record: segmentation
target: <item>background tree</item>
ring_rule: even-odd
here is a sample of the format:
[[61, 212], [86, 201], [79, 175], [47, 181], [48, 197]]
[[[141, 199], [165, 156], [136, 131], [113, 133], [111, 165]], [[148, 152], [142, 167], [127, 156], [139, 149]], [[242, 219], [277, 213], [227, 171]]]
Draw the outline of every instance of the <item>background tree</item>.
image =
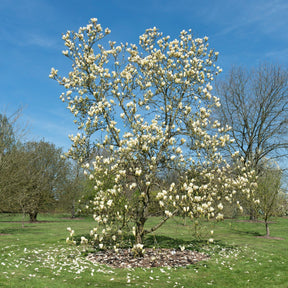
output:
[[85, 198], [87, 194], [91, 194], [93, 190], [93, 186], [90, 187], [90, 193], [87, 188], [87, 179], [83, 174], [83, 170], [77, 163], [73, 162], [68, 162], [71, 164], [68, 171], [68, 176], [63, 181], [63, 189], [62, 189], [57, 202], [57, 209], [60, 211], [70, 213], [72, 218], [76, 217], [76, 215], [79, 211], [80, 207], [79, 200]]
[[[79, 133], [71, 138], [73, 145], [68, 154], [82, 162], [87, 152], [87, 143], [92, 143], [103, 151], [108, 151], [107, 155], [95, 155], [93, 162], [83, 165], [90, 179], [94, 179], [95, 197], [91, 206], [95, 219], [104, 229], [97, 228], [91, 231], [92, 243], [103, 246], [102, 240], [116, 241], [127, 226], [135, 236], [136, 248], [141, 246], [145, 235], [156, 230], [171, 217], [177, 213], [185, 213], [192, 218], [203, 216], [207, 218], [215, 217], [219, 220], [223, 218], [222, 210], [224, 201], [230, 201], [237, 189], [250, 193], [249, 173], [244, 177], [230, 177], [229, 173], [232, 169], [222, 158], [217, 149], [230, 142], [229, 135], [225, 134], [226, 129], [220, 126], [219, 122], [210, 120], [212, 108], [220, 106], [219, 99], [211, 95], [211, 82], [220, 69], [215, 63], [218, 53], [209, 48], [207, 37], [194, 39], [190, 32], [182, 31], [177, 39], [171, 41], [169, 36], [164, 36], [155, 28], [146, 30], [146, 33], [139, 37], [139, 45], [120, 44], [110, 41], [108, 46], [99, 42], [110, 33], [109, 29], [103, 30], [97, 19], [92, 19], [86, 27], [81, 27], [78, 32], [68, 31], [63, 37], [67, 50], [62, 53], [72, 61], [72, 70], [67, 77], [58, 77], [58, 71], [52, 68], [50, 77], [55, 79], [68, 90], [60, 96], [62, 100], [66, 101], [78, 125]], [[151, 204], [157, 201], [164, 216], [158, 224], [148, 229], [145, 225], [150, 216]], [[177, 181], [164, 186], [159, 182], [159, 178], [166, 170], [177, 176]], [[197, 171], [202, 179], [195, 179], [191, 170]], [[107, 184], [102, 175], [108, 176], [111, 187], [107, 188]]]
[[19, 143], [19, 139], [20, 135], [18, 130], [16, 129], [15, 125], [17, 121], [21, 115], [21, 109], [18, 109], [16, 112], [9, 116], [4, 113], [0, 115], [0, 211], [5, 212], [9, 212], [10, 207], [13, 202], [11, 199], [11, 194], [7, 193], [7, 187], [10, 187], [13, 182], [13, 179], [12, 175], [14, 174], [11, 168], [13, 164], [12, 163], [16, 160], [18, 156], [14, 153]]
[[11, 212], [17, 212], [21, 211], [24, 214], [28, 214], [31, 222], [37, 221], [37, 214], [41, 211], [49, 210], [56, 205], [56, 201], [64, 189], [65, 178], [67, 177], [68, 165], [67, 160], [61, 158], [62, 150], [49, 143], [44, 141], [39, 142], [28, 142], [24, 144], [18, 145], [3, 157], [5, 164], [2, 168], [1, 173], [1, 192], [3, 199], [2, 205]]
[[16, 143], [16, 141], [14, 133], [13, 124], [9, 122], [9, 121], [6, 115], [4, 114], [0, 114], [0, 161], [4, 155], [5, 154], [12, 150], [13, 147]]
[[0, 206], [0, 211], [3, 212], [15, 212], [15, 211], [19, 212], [21, 211], [15, 200], [16, 191], [15, 189], [17, 185], [15, 184], [21, 182], [19, 176], [18, 171], [19, 173], [18, 165], [21, 165], [23, 154], [19, 153], [15, 146], [11, 151], [2, 155], [0, 163], [0, 199], [1, 197]]
[[[270, 64], [264, 64], [255, 69], [247, 70], [240, 67], [233, 67], [224, 80], [216, 82], [217, 93], [221, 100], [221, 107], [217, 111], [219, 119], [222, 123], [228, 125], [232, 128], [228, 133], [235, 141], [234, 143], [225, 147], [239, 151], [239, 156], [243, 158], [245, 163], [251, 163], [257, 174], [261, 175], [261, 161], [264, 159], [274, 160], [281, 163], [287, 157], [288, 139], [288, 80], [288, 71], [279, 66]], [[257, 213], [253, 208], [253, 202], [247, 201], [251, 219], [255, 218]]]
[[26, 126], [27, 125], [18, 127], [17, 124], [18, 119], [21, 117], [22, 109], [20, 106], [15, 112], [8, 116], [5, 112], [0, 113], [0, 160], [3, 155], [11, 150], [24, 136], [26, 132]]
[[55, 205], [55, 200], [59, 198], [60, 193], [64, 190], [64, 185], [68, 172], [68, 164], [66, 160], [61, 157], [62, 153], [62, 149], [54, 147], [56, 145], [43, 141], [38, 142], [29, 142], [24, 145], [23, 152], [28, 156], [29, 160], [23, 168], [25, 167], [25, 179], [26, 185], [23, 185], [23, 189], [21, 194], [23, 198], [22, 202], [25, 207], [25, 212], [29, 214], [31, 222], [36, 221], [37, 214], [41, 211]]
[[277, 163], [267, 160], [261, 160], [261, 169], [259, 174], [257, 192], [257, 197], [259, 198], [259, 202], [254, 204], [256, 205], [255, 209], [259, 214], [260, 218], [264, 219], [266, 230], [266, 237], [270, 236], [269, 224], [268, 220], [273, 216], [278, 216], [282, 214], [281, 208], [283, 197], [281, 194], [281, 187], [282, 171], [279, 167]]
[[288, 75], [288, 71], [278, 66], [271, 64], [265, 64], [249, 71], [239, 67], [234, 67], [223, 81], [217, 81], [217, 93], [221, 99], [221, 108], [218, 110], [221, 122], [233, 128], [228, 132], [235, 140], [234, 144], [235, 149], [239, 151], [245, 162], [250, 161], [255, 168], [264, 157], [273, 160], [282, 160], [278, 158], [287, 157], [288, 139]]

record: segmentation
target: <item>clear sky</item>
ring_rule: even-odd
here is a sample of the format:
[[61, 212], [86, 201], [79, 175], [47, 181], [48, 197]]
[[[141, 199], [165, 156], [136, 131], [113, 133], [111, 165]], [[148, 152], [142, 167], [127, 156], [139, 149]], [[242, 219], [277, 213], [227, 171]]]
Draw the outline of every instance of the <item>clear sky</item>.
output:
[[59, 96], [63, 90], [56, 82], [48, 77], [52, 66], [61, 71], [68, 71], [70, 63], [61, 53], [65, 48], [61, 36], [68, 30], [75, 30], [87, 24], [90, 18], [97, 18], [103, 27], [112, 29], [111, 38], [118, 42], [127, 42], [138, 43], [138, 37], [148, 28], [156, 26], [163, 33], [175, 38], [181, 30], [191, 28], [196, 37], [209, 36], [210, 47], [220, 52], [218, 64], [223, 70], [223, 74], [227, 73], [232, 65], [242, 65], [248, 67], [256, 66], [262, 62], [270, 62], [288, 67], [288, 0], [282, 0], [133, 0], [0, 0], [0, 112], [5, 112], [9, 115], [22, 105], [24, 109], [21, 118], [21, 123], [28, 123], [29, 129], [27, 140], [39, 140], [43, 139], [67, 150], [70, 144], [68, 135], [76, 131], [73, 123], [73, 119], [65, 104], [60, 101]]

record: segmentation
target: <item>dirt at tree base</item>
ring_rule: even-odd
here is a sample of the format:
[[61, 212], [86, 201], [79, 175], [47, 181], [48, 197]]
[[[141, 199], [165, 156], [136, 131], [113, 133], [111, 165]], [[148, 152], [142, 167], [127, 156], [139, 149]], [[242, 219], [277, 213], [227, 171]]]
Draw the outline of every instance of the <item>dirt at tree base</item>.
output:
[[184, 267], [205, 260], [209, 259], [209, 255], [195, 251], [188, 250], [162, 249], [145, 248], [145, 253], [143, 257], [134, 258], [131, 249], [121, 249], [116, 253], [114, 250], [100, 251], [96, 253], [90, 253], [87, 257], [90, 261], [106, 265], [110, 267], [117, 268], [130, 268], [141, 267], [145, 268], [156, 267]]

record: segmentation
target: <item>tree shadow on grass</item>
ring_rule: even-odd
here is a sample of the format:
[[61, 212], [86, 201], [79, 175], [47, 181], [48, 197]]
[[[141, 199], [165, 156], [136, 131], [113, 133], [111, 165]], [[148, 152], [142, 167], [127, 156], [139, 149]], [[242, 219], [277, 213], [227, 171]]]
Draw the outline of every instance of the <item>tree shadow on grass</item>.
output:
[[0, 229], [0, 234], [7, 235], [15, 234], [16, 231], [17, 233], [18, 229], [8, 228], [4, 228], [6, 229]]
[[167, 236], [159, 235], [147, 235], [144, 240], [144, 243], [146, 247], [166, 248], [172, 248], [179, 249], [179, 246], [185, 246], [185, 247], [192, 244], [195, 244], [195, 246], [198, 246], [205, 243], [201, 240], [198, 241], [198, 240], [189, 241], [177, 238], [172, 238]]
[[231, 245], [223, 242], [220, 240], [215, 240], [212, 245], [208, 243], [207, 239], [199, 239], [185, 240], [177, 238], [173, 238], [165, 236], [159, 235], [161, 236], [147, 235], [144, 242], [146, 248], [147, 247], [164, 248], [169, 248], [180, 249], [181, 245], [183, 247], [184, 245], [185, 249], [187, 249], [195, 251], [202, 251], [205, 246], [206, 248], [210, 245], [215, 247], [215, 245], [217, 245], [219, 249], [225, 248], [226, 249], [234, 249], [236, 245]]
[[[169, 237], [161, 235], [153, 235], [149, 234], [151, 235], [146, 235], [143, 243], [146, 248], [156, 248], [172, 249], [179, 250], [181, 245], [182, 248], [183, 246], [187, 249], [193, 250], [196, 251], [200, 251], [202, 247], [206, 245], [207, 247], [207, 240], [184, 240], [182, 239]], [[127, 249], [127, 248], [131, 248], [135, 242], [135, 238], [132, 234], [130, 235], [125, 235], [122, 239], [120, 246], [120, 248]], [[74, 240], [76, 241], [76, 245], [79, 245], [81, 241], [81, 236], [83, 236], [87, 239], [91, 239], [91, 236], [87, 233], [88, 234], [74, 236]]]
[[[171, 249], [180, 250], [184, 247], [185, 249], [197, 252], [203, 252], [208, 255], [211, 253], [209, 251], [211, 247], [211, 251], [215, 252], [220, 251], [224, 249], [227, 250], [234, 249], [238, 246], [233, 244], [233, 245], [225, 243], [220, 240], [216, 240], [212, 243], [208, 243], [208, 239], [197, 239], [185, 240], [178, 238], [173, 238], [168, 236], [160, 235], [156, 235], [150, 234], [145, 236], [144, 243], [143, 243], [145, 248], [166, 249]], [[130, 234], [123, 237], [119, 248], [123, 249], [127, 249], [132, 248], [135, 241], [134, 235]], [[80, 245], [81, 237], [82, 236], [78, 235], [74, 237], [77, 246]], [[88, 234], [84, 234], [83, 236], [88, 239], [92, 237]], [[99, 250], [96, 244], [94, 248], [95, 250]], [[90, 252], [94, 249], [91, 246], [92, 250]]]
[[261, 232], [255, 231], [243, 230], [239, 230], [233, 229], [233, 233], [238, 234], [243, 236], [244, 235], [257, 237], [262, 236], [264, 235], [260, 233]]
[[20, 235], [22, 231], [24, 232], [22, 227], [20, 228], [16, 228], [16, 227], [14, 228], [8, 228], [0, 229], [0, 236], [1, 234], [4, 235], [10, 235], [19, 234], [20, 232]]
[[28, 226], [17, 227], [1, 228], [0, 230], [0, 234], [8, 235], [8, 234], [10, 235], [26, 233], [28, 232], [25, 230], [36, 227], [38, 226], [34, 225], [30, 225]]

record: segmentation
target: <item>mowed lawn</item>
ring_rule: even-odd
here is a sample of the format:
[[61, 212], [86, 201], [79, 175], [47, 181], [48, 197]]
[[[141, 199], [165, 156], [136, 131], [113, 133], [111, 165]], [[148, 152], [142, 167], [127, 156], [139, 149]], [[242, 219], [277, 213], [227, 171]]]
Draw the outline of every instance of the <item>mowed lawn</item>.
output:
[[[74, 229], [77, 235], [86, 234], [94, 227], [94, 221], [90, 218], [70, 219], [64, 215], [39, 214], [38, 223], [21, 222], [21, 215], [0, 214], [0, 287], [11, 287], [15, 288], [28, 287], [117, 287], [235, 287], [288, 287], [288, 218], [282, 218], [272, 219], [270, 226], [271, 236], [278, 239], [267, 239], [260, 237], [265, 234], [265, 228], [263, 223], [259, 223], [235, 220], [226, 220], [220, 223], [208, 223], [207, 232], [202, 232], [203, 241], [196, 240], [192, 224], [188, 220], [185, 224], [182, 218], [173, 219], [146, 240], [149, 246], [178, 248], [182, 244], [188, 249], [200, 250], [210, 255], [209, 260], [185, 267], [175, 268], [153, 268], [117, 269], [89, 262], [81, 252], [81, 248], [66, 245], [65, 240], [68, 235], [67, 227]], [[214, 242], [208, 245], [207, 240], [211, 238], [210, 230], [214, 231]], [[157, 219], [151, 219], [151, 223], [157, 221]]]

